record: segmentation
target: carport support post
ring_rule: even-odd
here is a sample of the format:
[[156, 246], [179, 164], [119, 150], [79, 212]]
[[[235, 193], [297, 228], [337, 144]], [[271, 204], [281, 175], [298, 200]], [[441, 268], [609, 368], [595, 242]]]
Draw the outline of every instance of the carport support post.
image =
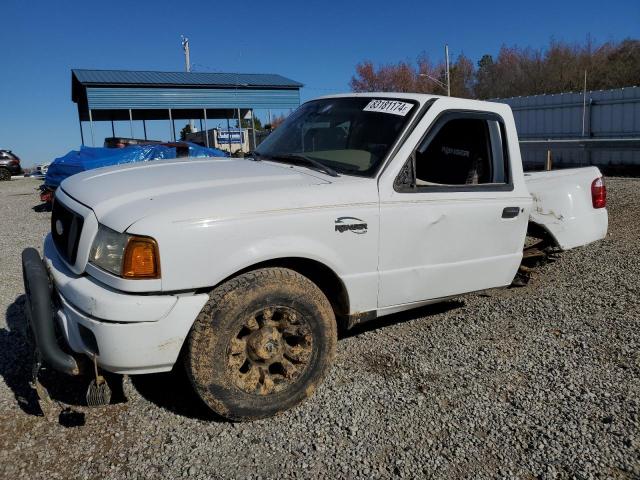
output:
[[227, 133], [228, 137], [229, 153], [231, 156], [232, 150], [231, 136], [230, 127], [230, 122], [228, 116], [227, 118]]
[[115, 135], [114, 122], [112, 118], [111, 120], [112, 136], [113, 137], [115, 137]]
[[81, 145], [84, 146], [84, 138], [83, 134], [82, 121], [79, 116], [79, 123], [81, 139]]
[[92, 143], [92, 146], [95, 147], [95, 143], [94, 134], [92, 116], [92, 112], [90, 108], [89, 111], [89, 115], [90, 127]]
[[241, 112], [239, 107], [238, 110], [238, 126], [240, 137], [240, 151], [243, 151], [243, 132], [241, 120]]
[[129, 138], [134, 138], [133, 125], [132, 115], [132, 111], [133, 110], [129, 109], [129, 115], [130, 125], [130, 129], [131, 137]]
[[175, 127], [173, 121], [172, 114], [172, 110], [170, 109], [168, 109], [169, 113], [170, 127], [170, 137], [171, 141], [175, 141]]
[[144, 139], [147, 140], [146, 122], [146, 121], [147, 120], [143, 119], [143, 125], [144, 135]]
[[[209, 144], [209, 139], [207, 127], [207, 115], [206, 108], [203, 109], [204, 117], [203, 115], [204, 121], [204, 132], [206, 141], [206, 145], [207, 149], [210, 145]], [[201, 130], [202, 128], [202, 123], [201, 125]]]
[[256, 143], [255, 124], [254, 115], [254, 111], [255, 110], [251, 109], [251, 118], [252, 132], [253, 146], [252, 150], [255, 150], [257, 146]]

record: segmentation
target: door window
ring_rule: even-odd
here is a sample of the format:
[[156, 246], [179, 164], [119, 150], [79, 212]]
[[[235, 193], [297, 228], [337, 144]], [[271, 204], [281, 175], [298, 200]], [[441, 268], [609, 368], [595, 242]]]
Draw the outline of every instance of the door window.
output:
[[[414, 153], [415, 161], [414, 165], [415, 176], [411, 175], [414, 189], [420, 190], [432, 188], [465, 190], [482, 189], [503, 189], [509, 185], [508, 166], [504, 128], [502, 121], [496, 115], [478, 113], [452, 112], [441, 117], [420, 144]], [[402, 175], [406, 178], [406, 170]]]

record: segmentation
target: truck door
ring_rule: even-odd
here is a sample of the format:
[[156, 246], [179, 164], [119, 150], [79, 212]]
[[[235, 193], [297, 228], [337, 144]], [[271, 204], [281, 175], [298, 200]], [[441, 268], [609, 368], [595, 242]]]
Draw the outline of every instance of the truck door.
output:
[[[521, 261], [523, 242], [526, 231], [530, 201], [520, 179], [522, 175], [519, 150], [510, 149], [518, 158], [512, 163], [518, 168], [511, 168], [505, 123], [499, 114], [487, 112], [449, 111], [439, 113], [393, 181], [393, 188], [380, 188], [380, 242], [379, 273], [380, 277], [379, 308], [426, 301], [478, 290], [510, 284]], [[514, 188], [514, 172], [518, 180]]]

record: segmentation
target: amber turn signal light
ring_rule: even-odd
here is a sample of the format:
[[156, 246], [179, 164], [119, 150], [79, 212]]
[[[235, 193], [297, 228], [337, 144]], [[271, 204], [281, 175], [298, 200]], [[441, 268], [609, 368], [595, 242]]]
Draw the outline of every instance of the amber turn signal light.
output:
[[122, 273], [123, 278], [138, 279], [155, 279], [160, 278], [160, 268], [158, 247], [156, 241], [151, 238], [134, 236], [130, 238], [125, 249]]

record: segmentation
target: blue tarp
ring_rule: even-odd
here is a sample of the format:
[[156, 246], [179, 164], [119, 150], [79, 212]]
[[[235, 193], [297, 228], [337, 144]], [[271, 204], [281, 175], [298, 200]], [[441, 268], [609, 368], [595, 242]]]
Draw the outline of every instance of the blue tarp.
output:
[[[82, 146], [79, 151], [73, 150], [61, 157], [55, 159], [49, 166], [45, 179], [45, 185], [55, 188], [66, 178], [80, 172], [101, 167], [161, 159], [171, 159], [176, 158], [176, 148], [158, 144], [150, 144], [148, 145], [134, 145], [121, 148], [99, 148]], [[189, 147], [189, 157], [195, 158], [212, 157], [224, 157], [228, 155], [220, 149], [202, 147], [192, 143], [185, 142]]]

